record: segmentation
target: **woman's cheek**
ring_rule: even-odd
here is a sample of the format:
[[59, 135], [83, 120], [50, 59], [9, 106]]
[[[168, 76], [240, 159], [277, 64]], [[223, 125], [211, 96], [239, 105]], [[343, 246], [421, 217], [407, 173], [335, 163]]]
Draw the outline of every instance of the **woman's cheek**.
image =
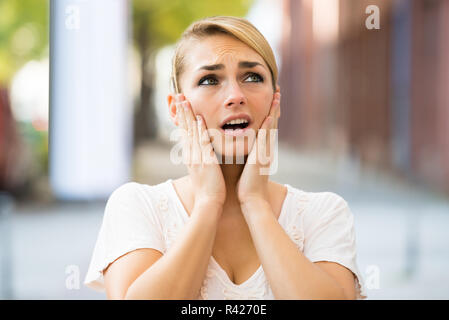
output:
[[202, 100], [200, 100], [195, 97], [191, 97], [190, 100], [188, 97], [188, 100], [190, 103], [193, 111], [195, 115], [199, 114], [200, 115], [206, 120], [206, 116], [204, 113], [204, 107], [202, 104]]

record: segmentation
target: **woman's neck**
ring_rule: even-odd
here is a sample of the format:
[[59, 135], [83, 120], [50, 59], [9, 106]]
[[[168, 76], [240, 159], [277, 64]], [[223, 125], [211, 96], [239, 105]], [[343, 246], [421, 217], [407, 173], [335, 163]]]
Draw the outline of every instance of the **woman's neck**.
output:
[[239, 179], [243, 171], [245, 164], [221, 164], [220, 166], [221, 168], [226, 187], [226, 202], [238, 202], [236, 186]]

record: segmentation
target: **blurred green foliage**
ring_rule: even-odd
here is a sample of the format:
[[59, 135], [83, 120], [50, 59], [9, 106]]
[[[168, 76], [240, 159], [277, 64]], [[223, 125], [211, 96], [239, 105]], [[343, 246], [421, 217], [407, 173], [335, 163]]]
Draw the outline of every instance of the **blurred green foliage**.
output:
[[[31, 60], [41, 60], [49, 56], [49, 0], [0, 0], [0, 87], [8, 89], [16, 72]], [[20, 185], [15, 185], [25, 195], [34, 192], [29, 187], [33, 188], [34, 183], [39, 177], [48, 175], [48, 132], [36, 130], [32, 123], [15, 121], [14, 130], [19, 137], [19, 145], [9, 147], [21, 149], [17, 155], [21, 160], [17, 159], [18, 166], [15, 170], [22, 171]]]
[[48, 31], [49, 19], [49, 0], [0, 0], [0, 84], [9, 84], [14, 74], [22, 65], [31, 60], [41, 58], [47, 54], [49, 33]]
[[159, 48], [167, 44], [174, 43], [188, 25], [194, 21], [207, 16], [223, 15], [244, 16], [247, 12], [254, 0], [228, 0], [224, 1], [216, 0], [211, 1], [197, 0], [132, 0], [133, 12], [134, 39], [138, 42], [144, 30], [147, 36], [147, 41], [151, 43], [151, 48]]
[[[244, 16], [254, 0], [228, 0], [224, 1], [184, 0], [132, 0], [133, 37], [141, 49], [143, 43], [146, 49], [156, 49], [170, 43], [174, 43], [186, 27], [192, 22], [205, 16], [222, 15]], [[48, 29], [49, 23], [49, 0], [0, 0], [0, 83], [8, 83], [16, 71], [26, 62], [33, 59], [38, 59], [47, 54], [49, 35]]]

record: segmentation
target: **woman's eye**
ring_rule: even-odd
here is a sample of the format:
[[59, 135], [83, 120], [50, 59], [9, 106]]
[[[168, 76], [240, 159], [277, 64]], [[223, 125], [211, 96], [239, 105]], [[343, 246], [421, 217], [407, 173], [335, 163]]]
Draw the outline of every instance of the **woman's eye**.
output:
[[[217, 85], [219, 82], [215, 76], [207, 76], [203, 78], [198, 82], [198, 85], [202, 86], [203, 85], [207, 86], [210, 85]], [[263, 77], [256, 73], [251, 73], [245, 78], [244, 82], [263, 82]]]
[[214, 85], [218, 83], [218, 80], [216, 78], [212, 77], [209, 76], [209, 77], [202, 78], [199, 82], [199, 85]]
[[[248, 74], [250, 75], [245, 79], [245, 82], [263, 82], [263, 78], [260, 75], [253, 73], [252, 74]], [[250, 81], [246, 81], [249, 79], [254, 79]]]

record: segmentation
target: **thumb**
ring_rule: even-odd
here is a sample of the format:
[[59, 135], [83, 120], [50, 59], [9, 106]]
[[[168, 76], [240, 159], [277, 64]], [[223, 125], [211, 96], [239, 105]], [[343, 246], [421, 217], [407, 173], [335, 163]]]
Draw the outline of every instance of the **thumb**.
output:
[[273, 117], [272, 116], [268, 116], [264, 121], [261, 127], [261, 128], [266, 129], [268, 129], [271, 124], [273, 120]]

